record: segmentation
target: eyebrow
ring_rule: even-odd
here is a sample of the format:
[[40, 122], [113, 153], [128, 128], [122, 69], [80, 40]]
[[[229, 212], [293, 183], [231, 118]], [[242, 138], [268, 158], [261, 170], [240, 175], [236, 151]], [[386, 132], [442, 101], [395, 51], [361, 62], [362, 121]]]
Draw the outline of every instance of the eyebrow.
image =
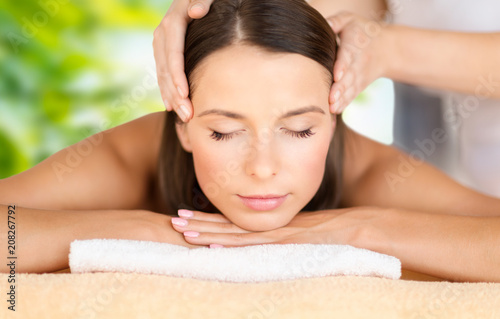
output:
[[[318, 106], [310, 105], [312, 106], [307, 106], [292, 110], [279, 117], [281, 119], [287, 118], [299, 115], [306, 113], [313, 112], [324, 114], [326, 113]], [[240, 114], [224, 110], [218, 109], [212, 109], [205, 111], [197, 116], [200, 117], [211, 114], [219, 115], [229, 117], [229, 118], [241, 120], [246, 119], [246, 117]]]

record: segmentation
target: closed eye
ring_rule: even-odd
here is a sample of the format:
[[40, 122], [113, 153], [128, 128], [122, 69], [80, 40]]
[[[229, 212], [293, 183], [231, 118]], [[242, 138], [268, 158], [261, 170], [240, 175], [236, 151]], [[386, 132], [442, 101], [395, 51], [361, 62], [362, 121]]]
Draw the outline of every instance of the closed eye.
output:
[[[310, 130], [312, 129], [308, 129], [301, 131], [294, 131], [282, 128], [285, 132], [285, 134], [289, 135], [296, 138], [307, 138], [315, 134]], [[234, 136], [240, 132], [226, 133], [222, 133], [215, 131], [214, 130], [210, 136], [210, 137], [217, 141], [225, 141], [229, 140]]]

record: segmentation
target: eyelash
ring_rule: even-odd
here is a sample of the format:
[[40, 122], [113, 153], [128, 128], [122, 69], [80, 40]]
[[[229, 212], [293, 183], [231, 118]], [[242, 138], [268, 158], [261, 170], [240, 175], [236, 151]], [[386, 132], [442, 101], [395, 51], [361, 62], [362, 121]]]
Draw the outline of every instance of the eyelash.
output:
[[[316, 134], [311, 131], [311, 129], [307, 129], [303, 131], [295, 132], [297, 131], [286, 130], [285, 128], [285, 133], [292, 136], [292, 137], [301, 138], [308, 138], [313, 135]], [[230, 139], [237, 133], [221, 133], [214, 131], [213, 132], [210, 137], [217, 141], [229, 140]]]

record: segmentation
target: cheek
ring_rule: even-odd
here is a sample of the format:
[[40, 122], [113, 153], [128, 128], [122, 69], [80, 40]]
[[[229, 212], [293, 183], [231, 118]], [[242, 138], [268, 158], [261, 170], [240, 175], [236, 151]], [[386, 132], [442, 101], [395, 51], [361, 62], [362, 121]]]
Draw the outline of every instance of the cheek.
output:
[[217, 144], [205, 140], [201, 141], [192, 140], [192, 150], [195, 172], [199, 185], [206, 196], [212, 201], [234, 184], [234, 178], [241, 173], [241, 164], [234, 158], [235, 154], [234, 147], [231, 143], [220, 142]]
[[[227, 160], [223, 153], [214, 151], [215, 150], [208, 145], [203, 145], [193, 144], [193, 150], [192, 150], [195, 172], [199, 185], [208, 197], [213, 197], [218, 190], [220, 186], [224, 186], [225, 182], [223, 180], [223, 169]], [[215, 183], [218, 176], [221, 181], [219, 183]]]
[[305, 196], [313, 196], [319, 187], [324, 175], [326, 159], [330, 142], [329, 134], [323, 134], [310, 143], [306, 143], [300, 148], [292, 148], [289, 152], [288, 160], [290, 161], [290, 166], [293, 167], [293, 173], [297, 182], [297, 187], [303, 191]]

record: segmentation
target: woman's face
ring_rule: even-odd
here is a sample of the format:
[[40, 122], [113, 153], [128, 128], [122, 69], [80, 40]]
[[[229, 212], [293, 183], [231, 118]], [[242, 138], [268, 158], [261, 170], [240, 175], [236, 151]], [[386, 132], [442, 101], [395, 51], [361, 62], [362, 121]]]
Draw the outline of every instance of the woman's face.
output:
[[328, 98], [330, 87], [327, 70], [317, 62], [301, 55], [285, 53], [270, 53], [256, 47], [239, 45], [234, 45], [213, 53], [200, 63], [193, 75], [194, 90], [192, 96], [194, 115], [189, 123], [176, 126], [178, 135], [185, 150], [192, 152], [196, 176], [200, 186], [207, 198], [232, 222], [242, 228], [253, 231], [263, 231], [285, 226], [310, 201], [317, 191], [322, 181], [328, 149], [335, 127], [335, 119], [329, 112]]

